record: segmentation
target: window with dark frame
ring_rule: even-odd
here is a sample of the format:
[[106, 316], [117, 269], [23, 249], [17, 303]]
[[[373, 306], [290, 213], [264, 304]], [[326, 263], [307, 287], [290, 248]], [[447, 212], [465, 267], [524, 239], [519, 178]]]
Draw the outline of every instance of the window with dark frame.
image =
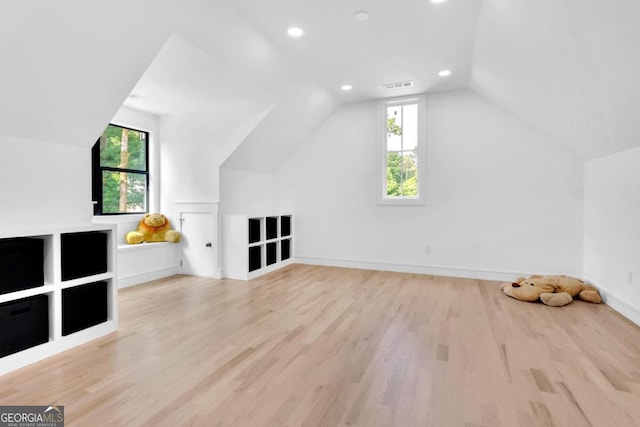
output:
[[149, 182], [149, 133], [113, 124], [109, 124], [92, 149], [92, 190], [94, 205], [94, 215], [110, 215], [144, 213], [148, 212]]

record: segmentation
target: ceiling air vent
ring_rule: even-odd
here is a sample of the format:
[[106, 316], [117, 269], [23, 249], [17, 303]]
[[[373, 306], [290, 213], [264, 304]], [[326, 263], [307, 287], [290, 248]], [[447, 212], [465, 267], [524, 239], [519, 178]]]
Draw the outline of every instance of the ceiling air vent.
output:
[[413, 81], [404, 81], [402, 82], [398, 82], [386, 84], [383, 85], [384, 88], [389, 89], [395, 89], [402, 88], [413, 87], [414, 85]]

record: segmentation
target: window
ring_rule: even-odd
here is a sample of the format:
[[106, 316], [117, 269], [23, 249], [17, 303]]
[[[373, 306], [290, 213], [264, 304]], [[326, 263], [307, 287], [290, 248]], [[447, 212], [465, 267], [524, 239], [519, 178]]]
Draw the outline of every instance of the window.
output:
[[379, 137], [379, 174], [381, 185], [378, 198], [379, 204], [424, 204], [425, 148], [425, 97], [406, 98], [380, 101], [378, 105]]
[[149, 177], [148, 167], [149, 161], [149, 136], [148, 132], [128, 128], [110, 124], [105, 130], [92, 149], [92, 167], [94, 211], [94, 215], [105, 215], [139, 213], [148, 212], [148, 199]]

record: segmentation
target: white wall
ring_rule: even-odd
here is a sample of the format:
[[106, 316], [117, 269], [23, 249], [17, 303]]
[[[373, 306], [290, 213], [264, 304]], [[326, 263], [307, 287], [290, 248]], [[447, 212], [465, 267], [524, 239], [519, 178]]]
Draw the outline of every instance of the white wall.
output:
[[91, 222], [93, 209], [91, 201], [91, 158], [90, 147], [80, 147], [13, 138], [0, 135], [0, 192], [2, 199], [0, 205], [1, 229], [15, 229], [35, 227], [42, 225], [57, 225], [87, 224]]
[[[94, 223], [116, 224], [116, 235], [118, 267], [118, 287], [122, 288], [177, 274], [179, 258], [179, 245], [158, 243], [137, 245], [127, 245], [125, 238], [127, 232], [136, 230], [144, 214], [110, 215], [92, 217]], [[149, 212], [158, 212], [160, 204], [159, 197], [161, 185], [160, 156], [160, 133], [159, 116], [127, 107], [122, 107], [114, 116], [111, 123], [149, 132], [149, 171], [150, 175]], [[172, 228], [177, 228], [174, 220]]]
[[118, 248], [118, 287], [123, 288], [174, 275], [178, 273], [178, 265], [180, 246], [179, 244], [165, 243], [148, 243], [150, 244], [131, 245]]
[[294, 204], [294, 196], [286, 191], [289, 187], [284, 187], [276, 174], [253, 172], [224, 168], [220, 168], [220, 178], [221, 214], [238, 214], [261, 215], [280, 214], [292, 211]]
[[640, 325], [640, 238], [640, 200], [638, 196], [640, 192], [640, 148], [634, 148], [629, 150], [587, 162], [584, 169], [585, 194], [584, 247], [584, 273], [588, 279], [603, 290], [607, 303]]
[[237, 108], [226, 113], [218, 111], [203, 111], [162, 116], [160, 122], [160, 129], [162, 137], [161, 154], [162, 185], [161, 196], [161, 210], [176, 222], [176, 202], [216, 202], [220, 200], [220, 181], [219, 172], [221, 164], [264, 116], [269, 108], [264, 109], [264, 105], [250, 104], [241, 109]]
[[[514, 275], [538, 272], [582, 275], [582, 162], [556, 146], [516, 119], [471, 92], [463, 91], [428, 96], [427, 206], [380, 206], [375, 204], [375, 148], [376, 103], [351, 104], [341, 107], [291, 158], [272, 178], [273, 182], [262, 176], [235, 172], [226, 178], [234, 181], [232, 191], [223, 190], [222, 204], [237, 212], [242, 209], [251, 210], [254, 200], [265, 206], [271, 198], [274, 209], [285, 208], [283, 200], [291, 199], [296, 237], [295, 248], [297, 259], [310, 262], [480, 277], [512, 279]], [[431, 245], [431, 254], [425, 254], [425, 245]]]

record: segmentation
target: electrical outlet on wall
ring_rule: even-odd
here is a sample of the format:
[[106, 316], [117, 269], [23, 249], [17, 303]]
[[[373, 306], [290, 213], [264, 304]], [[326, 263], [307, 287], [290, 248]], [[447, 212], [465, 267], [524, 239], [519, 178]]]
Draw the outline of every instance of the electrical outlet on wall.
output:
[[425, 245], [424, 249], [424, 253], [427, 254], [431, 254], [431, 245]]
[[627, 282], [630, 286], [632, 284], [633, 280], [633, 273], [632, 271], [628, 271], [627, 274]]

